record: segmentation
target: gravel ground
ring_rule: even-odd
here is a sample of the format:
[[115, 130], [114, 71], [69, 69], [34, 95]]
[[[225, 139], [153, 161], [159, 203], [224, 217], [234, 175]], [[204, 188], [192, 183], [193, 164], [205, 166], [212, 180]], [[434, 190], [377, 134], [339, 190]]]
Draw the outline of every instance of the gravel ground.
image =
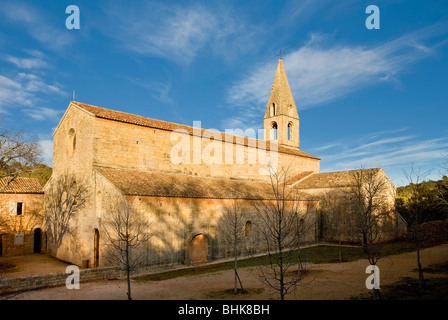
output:
[[[147, 299], [152, 300], [171, 299], [175, 300], [206, 299], [245, 299], [264, 300], [275, 298], [257, 277], [257, 268], [240, 269], [240, 276], [246, 289], [251, 289], [249, 294], [235, 296], [222, 292], [233, 287], [233, 270], [222, 271], [198, 276], [182, 277], [156, 282], [132, 282], [132, 295], [134, 299], [139, 300]], [[308, 265], [309, 272], [295, 292], [287, 296], [287, 299], [330, 300], [348, 299], [370, 291], [365, 288], [365, 282], [368, 275], [364, 272], [368, 264], [367, 259], [359, 261], [335, 264]], [[91, 300], [95, 299], [108, 300], [115, 300], [126, 299], [126, 282], [122, 280], [106, 280], [80, 284], [80, 290], [69, 290], [64, 287], [51, 288], [27, 292], [11, 297], [11, 299], [29, 299], [36, 300], [40, 299], [61, 300]], [[417, 278], [417, 273], [413, 270], [416, 266], [416, 253], [406, 253], [388, 257], [379, 261], [378, 265], [380, 269], [380, 285], [387, 285], [398, 281], [404, 277]], [[448, 243], [434, 247], [425, 249], [421, 253], [423, 268], [435, 264], [448, 263]], [[64, 270], [65, 270], [66, 264], [58, 265], [54, 260], [48, 267]], [[448, 276], [441, 274], [426, 274], [426, 278]], [[38, 268], [37, 263], [33, 268]]]

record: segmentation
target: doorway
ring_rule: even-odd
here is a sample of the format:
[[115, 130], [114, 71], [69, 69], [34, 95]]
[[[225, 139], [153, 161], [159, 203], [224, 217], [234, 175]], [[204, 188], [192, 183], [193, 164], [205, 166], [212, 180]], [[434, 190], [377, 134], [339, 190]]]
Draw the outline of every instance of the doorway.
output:
[[194, 236], [191, 241], [190, 243], [189, 254], [191, 262], [192, 263], [206, 262], [208, 259], [208, 252], [209, 242], [207, 237], [203, 234], [199, 234], [195, 236]]
[[34, 230], [34, 240], [33, 253], [41, 253], [41, 230], [42, 229], [38, 228]]
[[94, 229], [94, 268], [100, 267], [99, 266], [99, 233], [98, 229]]

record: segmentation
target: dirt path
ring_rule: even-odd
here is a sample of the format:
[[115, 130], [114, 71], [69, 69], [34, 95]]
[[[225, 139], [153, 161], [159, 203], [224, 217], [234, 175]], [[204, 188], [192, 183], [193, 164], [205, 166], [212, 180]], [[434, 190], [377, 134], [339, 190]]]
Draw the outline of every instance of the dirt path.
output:
[[7, 257], [0, 257], [0, 264], [7, 264], [15, 266], [2, 274], [2, 278], [16, 278], [28, 276], [32, 275], [36, 275], [52, 273], [57, 272], [65, 272], [66, 268], [68, 264], [60, 261], [44, 254], [36, 254], [32, 255], [17, 256]]
[[[309, 265], [311, 272], [304, 280], [305, 286], [299, 288], [295, 293], [288, 296], [289, 299], [344, 299], [370, 292], [365, 288], [367, 260], [337, 264], [331, 264]], [[213, 296], [212, 292], [231, 288], [233, 283], [233, 270], [228, 270], [198, 276], [182, 277], [158, 282], [134, 283], [132, 289], [134, 299], [221, 299], [233, 299], [232, 295]], [[45, 289], [23, 293], [13, 298], [18, 299], [126, 299], [126, 286], [124, 281], [120, 280], [100, 281], [88, 283], [81, 283], [81, 290], [69, 290], [64, 287]], [[416, 253], [406, 253], [385, 258], [379, 262], [381, 286], [391, 284], [405, 277], [417, 278], [417, 273], [412, 271], [415, 267]], [[423, 268], [434, 264], [448, 263], [448, 243], [435, 247], [422, 250], [422, 258]], [[242, 269], [239, 274], [246, 288], [265, 288], [256, 277], [257, 269]], [[237, 297], [239, 299], [268, 299], [272, 298], [267, 289], [260, 292]], [[426, 274], [427, 278], [441, 275]]]

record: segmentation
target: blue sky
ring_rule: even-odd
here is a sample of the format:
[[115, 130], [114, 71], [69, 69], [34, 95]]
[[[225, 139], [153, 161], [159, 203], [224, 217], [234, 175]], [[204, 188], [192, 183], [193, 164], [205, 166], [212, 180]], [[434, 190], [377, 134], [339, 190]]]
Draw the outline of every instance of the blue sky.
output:
[[[60, 1], [0, 1], [0, 109], [3, 125], [35, 135], [45, 152], [45, 161], [51, 165], [52, 134], [67, 106], [75, 88], [77, 101], [158, 119], [189, 125], [200, 119], [203, 128], [226, 129], [262, 128], [264, 114], [277, 65], [279, 49], [285, 51], [284, 64], [300, 117], [301, 149], [322, 158], [321, 172], [355, 169], [360, 166], [382, 168], [397, 186], [407, 184], [403, 172], [413, 166], [431, 172], [428, 178], [438, 179], [441, 175], [442, 155], [448, 153], [448, 1], [351, 1], [263, 1]], [[66, 6], [76, 4], [80, 10], [81, 25], [79, 31], [65, 28]], [[365, 27], [366, 7], [373, 4], [380, 8], [380, 30], [369, 30]]]

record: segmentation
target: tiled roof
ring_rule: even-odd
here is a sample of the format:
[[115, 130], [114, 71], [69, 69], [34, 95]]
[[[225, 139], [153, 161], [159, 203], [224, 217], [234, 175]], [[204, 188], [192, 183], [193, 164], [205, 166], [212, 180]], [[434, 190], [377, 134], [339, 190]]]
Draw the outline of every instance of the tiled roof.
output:
[[[95, 169], [126, 195], [152, 196], [161, 197], [174, 197], [212, 199], [225, 199], [266, 200], [274, 198], [271, 184], [248, 181], [201, 177], [179, 174], [172, 174], [156, 172], [146, 172], [102, 167], [96, 166]], [[307, 194], [303, 194], [300, 199], [307, 200], [311, 200]]]
[[[309, 176], [298, 182], [294, 187], [300, 189], [326, 188], [343, 187], [350, 187], [355, 185], [353, 173], [361, 170], [353, 170], [349, 171], [344, 171], [324, 173], [316, 173]], [[374, 169], [362, 169], [365, 171], [379, 171], [382, 169], [376, 168]]]
[[37, 178], [18, 177], [11, 181], [12, 177], [2, 177], [0, 180], [0, 193], [34, 193], [43, 194], [43, 188], [41, 184]]
[[285, 182], [289, 185], [296, 183], [296, 182], [301, 180], [306, 177], [315, 172], [311, 171], [304, 171], [306, 172], [302, 172], [288, 180]]
[[[179, 130], [184, 130], [192, 136], [196, 131], [193, 127], [159, 120], [152, 119], [140, 116], [122, 112], [95, 106], [74, 101], [71, 102], [71, 103], [91, 113], [96, 117], [116, 121], [122, 122], [153, 128], [170, 131]], [[303, 151], [282, 146], [278, 146], [278, 152], [283, 153], [301, 156], [319, 160], [319, 158]], [[244, 146], [256, 146], [256, 139], [244, 137]], [[236, 140], [234, 135], [222, 133], [224, 140], [234, 143]], [[268, 151], [270, 148], [270, 143], [266, 141], [266, 146]], [[201, 129], [201, 135], [203, 134], [206, 129]]]

